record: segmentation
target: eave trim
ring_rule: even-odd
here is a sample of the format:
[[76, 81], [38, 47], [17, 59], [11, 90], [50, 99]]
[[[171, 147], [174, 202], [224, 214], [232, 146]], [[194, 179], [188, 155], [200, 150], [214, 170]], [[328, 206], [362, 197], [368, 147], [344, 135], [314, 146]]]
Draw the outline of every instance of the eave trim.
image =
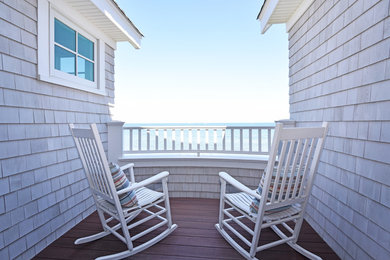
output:
[[130, 42], [134, 48], [139, 49], [140, 47], [141, 40], [143, 36], [141, 32], [139, 31], [125, 14], [113, 0], [90, 0], [116, 27], [122, 32], [126, 39], [126, 40]]

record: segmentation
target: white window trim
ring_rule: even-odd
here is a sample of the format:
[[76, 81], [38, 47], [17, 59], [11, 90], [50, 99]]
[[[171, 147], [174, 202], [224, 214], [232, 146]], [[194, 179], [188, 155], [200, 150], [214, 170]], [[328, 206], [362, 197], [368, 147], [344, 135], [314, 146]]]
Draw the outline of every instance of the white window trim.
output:
[[[97, 76], [98, 72], [97, 69], [97, 65], [99, 62], [97, 55], [97, 50], [99, 47], [95, 38], [80, 28], [72, 22], [59, 13], [53, 8], [50, 13], [50, 57], [53, 61], [55, 53], [54, 50], [55, 43], [54, 45], [54, 20], [55, 18], [77, 32], [81, 34], [88, 39], [94, 43], [94, 81], [90, 81], [68, 73], [55, 69], [53, 65], [50, 65], [50, 76], [52, 76], [73, 82], [75, 84], [80, 84], [87, 87], [92, 88], [98, 89], [98, 83], [97, 85], [98, 80]], [[76, 61], [78, 56], [78, 52], [76, 49]]]
[[[80, 90], [102, 95], [107, 95], [105, 88], [105, 43], [116, 48], [116, 43], [111, 39], [107, 37], [98, 29], [87, 20], [62, 2], [56, 1], [39, 0], [38, 3], [38, 79], [44, 81]], [[54, 17], [58, 17], [63, 22], [90, 39], [94, 39], [95, 49], [94, 83], [90, 81], [54, 69]], [[94, 35], [85, 32], [88, 32], [94, 32]]]

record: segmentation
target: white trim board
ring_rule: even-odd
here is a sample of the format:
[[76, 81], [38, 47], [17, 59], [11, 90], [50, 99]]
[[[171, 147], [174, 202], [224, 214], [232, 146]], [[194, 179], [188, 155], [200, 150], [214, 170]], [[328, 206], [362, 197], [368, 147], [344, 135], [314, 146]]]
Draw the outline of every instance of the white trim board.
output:
[[261, 29], [261, 33], [263, 34], [268, 30], [271, 25], [272, 24], [268, 24], [268, 22], [276, 8], [276, 7], [279, 2], [279, 0], [269, 0], [265, 2], [264, 10], [264, 14], [262, 11], [259, 17], [260, 25]]
[[288, 20], [286, 24], [286, 32], [289, 32], [293, 26], [304, 13], [309, 7], [313, 2], [315, 0], [303, 0], [301, 4], [300, 4], [298, 8], [292, 15]]
[[89, 0], [113, 23], [114, 24], [115, 24], [118, 29], [127, 37], [129, 42], [134, 48], [139, 49], [140, 47], [142, 36], [136, 30], [127, 20], [119, 10], [114, 5], [111, 1], [95, 0]]
[[272, 24], [279, 23], [286, 23], [286, 31], [289, 32], [292, 27], [309, 7], [313, 2], [313, 0], [307, 0], [293, 1], [298, 5], [294, 11], [295, 6], [290, 6], [288, 0], [267, 0], [264, 4], [260, 13], [258, 17], [260, 24], [261, 33], [263, 34], [269, 29]]

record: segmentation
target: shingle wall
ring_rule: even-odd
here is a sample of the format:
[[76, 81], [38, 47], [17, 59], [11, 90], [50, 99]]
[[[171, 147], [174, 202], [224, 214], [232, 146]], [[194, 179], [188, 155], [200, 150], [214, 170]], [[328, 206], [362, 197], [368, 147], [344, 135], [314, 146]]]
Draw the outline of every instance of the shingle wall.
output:
[[37, 0], [1, 0], [0, 5], [0, 259], [29, 259], [93, 211], [94, 206], [74, 143], [68, 128], [68, 123], [84, 124], [97, 122], [105, 147], [107, 147], [107, 128], [105, 123], [110, 120], [108, 103], [113, 103], [114, 83], [113, 85], [114, 50], [106, 45], [106, 89], [109, 96], [102, 96], [47, 83], [37, 80]]
[[329, 121], [331, 124], [309, 205], [307, 217], [308, 221], [337, 253], [342, 259], [390, 259], [390, 114], [390, 33], [389, 0], [315, 0], [309, 8], [289, 32], [290, 70], [290, 108], [291, 118], [297, 121], [298, 126], [317, 124], [322, 121]]

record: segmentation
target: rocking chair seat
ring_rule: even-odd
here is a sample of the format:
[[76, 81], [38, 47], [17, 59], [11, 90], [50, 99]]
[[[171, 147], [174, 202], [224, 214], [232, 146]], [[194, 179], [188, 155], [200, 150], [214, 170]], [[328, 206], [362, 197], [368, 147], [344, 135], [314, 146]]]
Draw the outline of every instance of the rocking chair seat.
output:
[[[125, 215], [126, 215], [135, 211], [140, 208], [152, 203], [153, 203], [162, 198], [163, 198], [164, 194], [164, 193], [159, 192], [143, 187], [140, 188], [136, 190], [136, 194], [138, 201], [138, 205], [131, 207], [124, 207], [122, 208]], [[107, 211], [112, 213], [116, 215], [117, 211], [114, 205], [110, 203], [106, 200], [100, 197], [99, 196], [97, 200], [101, 207], [105, 209]]]
[[[244, 192], [235, 193], [225, 194], [225, 198], [231, 203], [242, 211], [241, 213], [246, 214], [250, 218], [255, 221], [258, 214], [254, 213], [250, 211], [250, 204], [252, 203], [253, 197]], [[263, 218], [265, 222], [271, 221], [278, 220], [298, 214], [301, 210], [300, 204], [295, 204], [290, 207], [286, 209], [279, 211], [274, 212], [270, 211], [266, 211]]]

